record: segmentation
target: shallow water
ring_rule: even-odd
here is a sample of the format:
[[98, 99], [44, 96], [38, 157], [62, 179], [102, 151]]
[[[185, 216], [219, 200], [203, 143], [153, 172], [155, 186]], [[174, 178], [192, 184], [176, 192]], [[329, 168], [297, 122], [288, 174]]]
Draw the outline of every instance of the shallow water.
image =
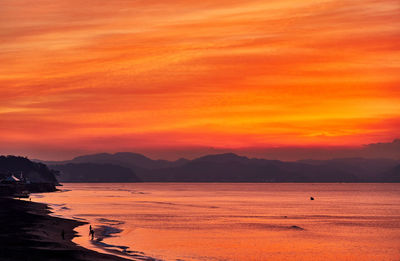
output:
[[[113, 184], [70, 184], [63, 185], [64, 192], [37, 194], [33, 196], [33, 201], [50, 203], [57, 215], [85, 219], [93, 226], [112, 236], [104, 238], [103, 243], [120, 250], [124, 249], [142, 252], [146, 255], [166, 260], [400, 260], [400, 186], [396, 184], [251, 184], [145, 183]], [[93, 245], [88, 236], [88, 226], [76, 229], [83, 235], [75, 241], [88, 248], [99, 250], [99, 246]], [[312, 195], [316, 200], [309, 200]]]

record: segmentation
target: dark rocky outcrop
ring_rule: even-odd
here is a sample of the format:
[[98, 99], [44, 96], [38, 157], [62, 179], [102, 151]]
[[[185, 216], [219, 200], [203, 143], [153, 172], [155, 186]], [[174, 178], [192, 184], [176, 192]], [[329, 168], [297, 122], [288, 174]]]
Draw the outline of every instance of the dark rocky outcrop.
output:
[[2, 177], [9, 175], [11, 173], [18, 175], [22, 173], [24, 177], [28, 179], [34, 183], [52, 183], [57, 184], [58, 182], [56, 178], [57, 171], [52, 170], [48, 168], [46, 164], [31, 161], [27, 158], [18, 156], [14, 156], [8, 155], [10, 156], [0, 156], [0, 172]]
[[5, 179], [11, 175], [13, 175], [19, 178], [23, 177], [18, 183], [14, 184], [15, 186], [11, 184], [2, 186], [3, 194], [10, 194], [6, 190], [10, 189], [14, 192], [22, 191], [23, 190], [31, 192], [48, 192], [55, 191], [58, 184], [56, 176], [58, 172], [54, 170], [50, 169], [44, 164], [30, 161], [29, 159], [24, 157], [14, 156], [8, 155], [10, 156], [0, 156], [0, 178], [1, 180]]

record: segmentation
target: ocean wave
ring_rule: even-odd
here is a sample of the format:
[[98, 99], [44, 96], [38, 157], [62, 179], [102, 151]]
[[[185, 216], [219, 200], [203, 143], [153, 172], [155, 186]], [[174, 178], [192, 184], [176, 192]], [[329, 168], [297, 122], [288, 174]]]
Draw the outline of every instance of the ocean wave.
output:
[[134, 194], [151, 194], [147, 192], [136, 191], [132, 191], [129, 193]]
[[118, 245], [114, 245], [103, 242], [105, 238], [113, 237], [117, 234], [121, 233], [123, 230], [115, 227], [103, 225], [95, 228], [96, 239], [91, 241], [92, 243], [93, 244], [109, 252], [120, 255], [138, 258], [139, 259], [152, 260], [157, 261], [157, 259], [153, 259], [145, 256], [146, 255], [142, 252], [129, 250], [129, 246]]
[[220, 207], [217, 206], [207, 205], [189, 204], [177, 203], [170, 202], [152, 201], [136, 201], [136, 203], [146, 203], [162, 205], [176, 206], [180, 207], [179, 206], [189, 207], [198, 208], [215, 209]]
[[86, 219], [84, 218], [82, 218], [74, 216], [71, 218], [78, 220], [86, 221]]
[[100, 221], [98, 222], [110, 225], [121, 225], [125, 223], [125, 222], [117, 220], [110, 219], [104, 218], [98, 218], [97, 221]]

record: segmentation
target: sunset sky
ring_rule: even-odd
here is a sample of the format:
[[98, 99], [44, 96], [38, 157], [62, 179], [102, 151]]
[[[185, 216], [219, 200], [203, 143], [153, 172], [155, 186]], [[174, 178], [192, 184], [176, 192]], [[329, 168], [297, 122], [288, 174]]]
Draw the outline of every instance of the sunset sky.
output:
[[376, 142], [389, 142], [400, 136], [400, 0], [297, 1], [277, 0], [273, 1], [191, 0], [95, 0], [91, 1], [75, 0], [62, 1], [46, 0], [1, 0], [0, 6], [0, 154], [17, 154], [48, 159], [64, 159], [83, 152], [164, 150], [186, 148], [211, 147], [228, 149], [282, 147], [354, 147]]

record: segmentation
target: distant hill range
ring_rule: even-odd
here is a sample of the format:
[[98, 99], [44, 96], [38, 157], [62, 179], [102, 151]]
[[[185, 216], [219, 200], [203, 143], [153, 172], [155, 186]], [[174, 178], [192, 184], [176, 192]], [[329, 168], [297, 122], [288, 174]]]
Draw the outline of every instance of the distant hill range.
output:
[[50, 167], [62, 171], [58, 179], [62, 182], [132, 182], [141, 180], [147, 182], [400, 182], [400, 160], [384, 159], [349, 158], [326, 160], [304, 160], [292, 162], [242, 157], [232, 153], [209, 155], [191, 160], [185, 159], [180, 159], [176, 161], [154, 160], [137, 153], [122, 152], [113, 154], [106, 153], [80, 156], [68, 161], [46, 162]]
[[139, 182], [140, 180], [131, 169], [124, 167], [116, 165], [111, 164], [95, 163], [66, 163], [68, 164], [52, 165], [50, 167], [59, 171], [58, 180], [61, 182], [98, 182], [96, 183], [105, 182]]
[[387, 182], [400, 182], [400, 165], [397, 165], [397, 166], [390, 170], [384, 173], [384, 180]]

